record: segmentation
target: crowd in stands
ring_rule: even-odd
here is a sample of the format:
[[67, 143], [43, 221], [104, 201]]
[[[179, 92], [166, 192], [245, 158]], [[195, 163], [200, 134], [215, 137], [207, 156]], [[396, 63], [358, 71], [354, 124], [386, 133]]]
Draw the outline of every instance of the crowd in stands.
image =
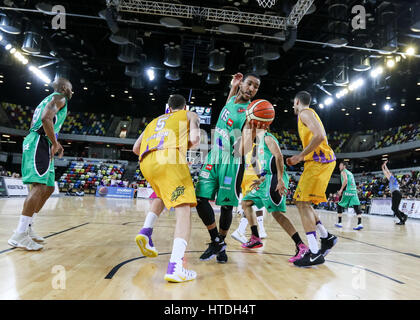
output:
[[20, 174], [18, 173], [6, 170], [3, 166], [0, 166], [0, 176], [7, 177], [16, 178], [20, 178]]
[[405, 143], [417, 140], [420, 140], [420, 123], [416, 123], [418, 124], [413, 124], [403, 125], [395, 128], [391, 128], [386, 131], [375, 139], [376, 140], [375, 144], [372, 149], [376, 149], [388, 147], [397, 144]]
[[59, 185], [60, 191], [79, 190], [89, 190], [89, 193], [93, 193], [91, 191], [96, 191], [97, 186], [111, 186], [128, 187], [129, 181], [123, 178], [125, 170], [124, 166], [120, 164], [104, 163], [91, 163], [79, 161], [73, 161], [62, 175], [58, 181]]

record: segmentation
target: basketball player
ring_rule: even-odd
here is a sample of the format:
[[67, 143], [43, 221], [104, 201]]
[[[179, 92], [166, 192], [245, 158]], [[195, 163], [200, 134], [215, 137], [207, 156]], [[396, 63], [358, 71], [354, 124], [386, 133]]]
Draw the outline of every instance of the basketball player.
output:
[[[311, 205], [326, 202], [326, 197], [325, 192], [336, 164], [336, 158], [334, 152], [328, 144], [324, 127], [320, 119], [314, 110], [309, 107], [311, 100], [311, 95], [305, 91], [301, 91], [295, 96], [293, 109], [298, 118], [298, 131], [303, 147], [302, 152], [285, 160], [290, 167], [304, 160], [304, 170], [299, 180], [294, 196], [296, 203], [307, 237], [308, 243], [310, 250], [300, 259], [294, 261], [294, 265], [302, 267], [321, 264], [325, 262], [324, 258], [337, 241], [337, 237], [329, 233], [322, 224], [317, 214]], [[319, 250], [318, 243], [316, 237], [316, 229], [320, 233], [321, 239], [321, 249]]]
[[[246, 228], [248, 224], [248, 220], [244, 212], [242, 205], [243, 198], [247, 193], [251, 191], [251, 186], [259, 179], [255, 169], [256, 163], [252, 163], [256, 158], [256, 146], [254, 143], [252, 151], [245, 156], [245, 169], [243, 179], [241, 186], [241, 194], [239, 207], [238, 211], [242, 216], [238, 227], [231, 235], [232, 238], [242, 243], [246, 243], [248, 241], [245, 235]], [[263, 222], [264, 214], [263, 210], [260, 210], [254, 206], [253, 210], [254, 209], [256, 213], [256, 218], [257, 220], [260, 238], [263, 239], [267, 237], [264, 226]]]
[[[227, 102], [220, 115], [216, 126], [213, 145], [208, 154], [206, 162], [202, 168], [196, 188], [197, 201], [197, 212], [208, 230], [211, 240], [207, 249], [199, 258], [204, 262], [217, 256], [217, 263], [227, 263], [225, 238], [232, 222], [232, 211], [234, 206], [238, 206], [238, 202], [244, 170], [243, 156], [233, 156], [234, 145], [242, 133], [243, 129], [250, 129], [249, 124], [245, 125], [246, 121], [246, 116], [245, 112], [250, 102], [258, 91], [260, 84], [260, 77], [254, 74], [243, 75], [239, 73], [234, 76]], [[217, 193], [216, 205], [221, 206], [219, 226], [220, 233], [216, 227], [214, 211], [208, 200], [215, 200]], [[250, 138], [245, 148], [252, 149], [252, 142]], [[240, 154], [247, 154], [248, 150]]]
[[392, 210], [397, 218], [401, 221], [395, 224], [400, 225], [405, 225], [405, 223], [408, 217], [409, 216], [403, 213], [403, 212], [399, 210], [399, 206], [402, 198], [402, 194], [401, 194], [398, 181], [396, 177], [391, 173], [387, 167], [387, 164], [388, 160], [386, 160], [382, 165], [382, 170], [385, 176], [389, 181], [389, 188], [391, 193], [392, 199]]
[[[191, 210], [197, 203], [191, 175], [186, 160], [186, 149], [196, 147], [200, 143], [199, 119], [196, 113], [185, 110], [186, 102], [183, 96], [176, 94], [169, 97], [168, 104], [171, 112], [160, 116], [149, 123], [134, 145], [133, 151], [139, 155], [140, 169], [145, 178], [150, 184], [157, 196], [153, 203], [158, 207], [162, 202], [168, 209], [175, 207], [176, 222], [172, 253], [164, 279], [170, 282], [184, 282], [196, 279], [196, 272], [183, 268], [183, 259], [191, 231]], [[145, 256], [154, 257], [158, 255], [152, 241], [152, 233], [154, 224], [157, 218], [157, 213], [149, 212], [146, 218], [144, 227], [136, 237], [136, 242]], [[156, 211], [163, 211], [161, 206]]]
[[[362, 213], [360, 207], [360, 202], [357, 193], [357, 189], [354, 177], [352, 173], [348, 169], [348, 162], [340, 162], [339, 167], [341, 174], [341, 181], [342, 185], [338, 193], [342, 200], [338, 204], [337, 208], [338, 216], [338, 222], [335, 226], [342, 229], [342, 217], [343, 209], [346, 208], [353, 207], [357, 215], [358, 221], [358, 225], [352, 230], [359, 230], [363, 229], [362, 220]], [[345, 187], [347, 189], [344, 191]]]
[[17, 228], [12, 236], [8, 241], [9, 245], [32, 251], [41, 250], [43, 246], [36, 242], [43, 242], [45, 239], [37, 235], [33, 229], [33, 218], [35, 213], [39, 213], [45, 203], [54, 191], [55, 187], [55, 180], [54, 155], [58, 153], [60, 159], [63, 155], [64, 149], [57, 139], [58, 134], [66, 118], [67, 112], [67, 105], [73, 94], [72, 89], [72, 85], [69, 80], [62, 78], [57, 78], [52, 84], [54, 92], [43, 100], [35, 109], [31, 125], [30, 132], [25, 138], [23, 142], [22, 169], [22, 180], [24, 184], [33, 184], [25, 200], [21, 216]]

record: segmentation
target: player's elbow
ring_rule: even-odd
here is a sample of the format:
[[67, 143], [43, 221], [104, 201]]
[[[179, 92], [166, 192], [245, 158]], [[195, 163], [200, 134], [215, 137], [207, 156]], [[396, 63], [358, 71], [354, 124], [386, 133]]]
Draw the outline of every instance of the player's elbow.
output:
[[315, 137], [314, 138], [317, 143], [318, 144], [322, 143], [324, 139], [324, 135], [322, 134], [317, 134], [313, 136]]

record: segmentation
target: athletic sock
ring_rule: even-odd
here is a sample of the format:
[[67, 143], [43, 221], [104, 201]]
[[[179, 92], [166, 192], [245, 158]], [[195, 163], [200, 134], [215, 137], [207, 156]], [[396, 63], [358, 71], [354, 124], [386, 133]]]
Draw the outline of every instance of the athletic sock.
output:
[[21, 215], [19, 220], [18, 227], [17, 226], [16, 232], [21, 233], [26, 232], [29, 225], [32, 221], [32, 217], [24, 216], [26, 215]]
[[36, 216], [39, 214], [35, 213], [34, 213], [30, 222], [28, 226], [31, 227], [35, 226], [34, 225], [34, 223]]
[[223, 243], [226, 237], [226, 236], [219, 233], [220, 243]]
[[338, 217], [338, 223], [342, 223], [342, 217]]
[[175, 238], [173, 242], [173, 246], [172, 253], [170, 258], [170, 262], [181, 263], [182, 265], [182, 260], [184, 256], [187, 245], [187, 243], [184, 239], [180, 238]]
[[360, 217], [358, 217], [358, 225], [362, 224], [362, 218]]
[[318, 221], [316, 224], [317, 230], [320, 234], [321, 239], [322, 238], [326, 238], [328, 237], [328, 233], [326, 229], [321, 222], [322, 221]]
[[291, 236], [291, 237], [295, 243], [296, 245], [297, 246], [303, 243], [303, 241], [301, 239], [299, 234], [298, 233], [297, 231], [296, 233]]
[[314, 254], [318, 253], [319, 252], [319, 248], [316, 237], [316, 232], [314, 231], [312, 232], [310, 232], [306, 233], [307, 238], [309, 247], [311, 252]]
[[254, 226], [251, 226], [251, 230], [252, 234], [253, 235], [258, 238], [259, 238], [258, 228], [255, 224]]
[[215, 228], [208, 230], [209, 233], [212, 241], [214, 242], [218, 242], [220, 241], [219, 234], [216, 226]]
[[240, 221], [239, 228], [238, 226], [238, 231], [243, 234], [245, 234], [247, 225], [248, 225], [248, 219], [246, 217], [242, 217]]
[[258, 216], [257, 219], [258, 224], [259, 223], [263, 223], [264, 219], [264, 217], [262, 216]]
[[149, 211], [147, 215], [144, 223], [143, 228], [153, 228], [155, 223], [158, 218], [158, 215], [151, 211]]

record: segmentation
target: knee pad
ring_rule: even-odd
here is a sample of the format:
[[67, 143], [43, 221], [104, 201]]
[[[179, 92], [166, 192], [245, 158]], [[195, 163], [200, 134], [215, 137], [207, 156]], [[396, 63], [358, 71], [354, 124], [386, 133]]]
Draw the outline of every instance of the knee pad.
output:
[[233, 207], [231, 206], [221, 206], [221, 211], [219, 223], [219, 229], [224, 230], [229, 230], [230, 226], [232, 222], [232, 213]]
[[208, 199], [204, 198], [198, 198], [197, 201], [197, 206], [196, 208], [199, 216], [203, 222], [206, 226], [212, 225], [215, 221], [215, 217], [213, 209], [210, 204]]

